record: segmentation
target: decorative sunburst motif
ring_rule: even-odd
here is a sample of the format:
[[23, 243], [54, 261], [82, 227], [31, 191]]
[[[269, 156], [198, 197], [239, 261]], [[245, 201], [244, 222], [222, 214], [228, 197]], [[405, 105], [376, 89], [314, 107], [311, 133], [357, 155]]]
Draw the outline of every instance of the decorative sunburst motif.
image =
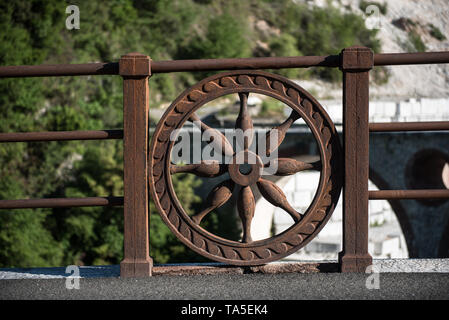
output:
[[[195, 113], [190, 116], [190, 120], [203, 131], [208, 130], [211, 137], [209, 144], [226, 156], [231, 156], [230, 164], [220, 164], [218, 160], [204, 160], [197, 164], [183, 165], [171, 165], [170, 170], [171, 174], [180, 173], [190, 173], [202, 177], [213, 178], [228, 172], [231, 179], [222, 182], [215, 186], [206, 198], [204, 209], [191, 217], [195, 223], [200, 224], [203, 218], [212, 211], [224, 205], [231, 197], [236, 185], [241, 186], [237, 199], [237, 208], [242, 224], [243, 236], [242, 241], [246, 243], [252, 242], [251, 231], [251, 223], [255, 210], [255, 200], [251, 186], [256, 185], [264, 198], [273, 205], [286, 211], [297, 224], [302, 218], [302, 214], [296, 211], [289, 203], [282, 190], [274, 183], [263, 178], [264, 167], [270, 166], [270, 163], [263, 163], [260, 156], [249, 150], [255, 135], [252, 119], [248, 110], [247, 104], [249, 92], [239, 92], [240, 110], [234, 127], [243, 131], [242, 139], [237, 139], [237, 143], [241, 143], [243, 150], [237, 152], [225, 135], [203, 123]], [[273, 158], [271, 164], [276, 170], [273, 174], [277, 176], [289, 176], [305, 170], [321, 170], [321, 161], [308, 163], [288, 158]], [[294, 109], [288, 118], [280, 125], [271, 129], [266, 135], [266, 155], [273, 154], [284, 140], [287, 131], [294, 122], [301, 117]], [[248, 159], [255, 159], [254, 163], [249, 163]], [[244, 166], [250, 169], [242, 173]], [[273, 144], [273, 135], [275, 137]]]
[[[280, 76], [258, 71], [237, 71], [212, 76], [193, 86], [178, 97], [168, 109], [160, 121], [155, 131], [150, 149], [150, 189], [156, 205], [163, 219], [178, 238], [195, 251], [211, 259], [238, 265], [257, 265], [278, 259], [296, 251], [312, 239], [328, 220], [339, 197], [341, 186], [341, 175], [340, 142], [334, 126], [326, 113], [314, 98], [303, 89], [292, 82]], [[286, 120], [266, 133], [265, 155], [274, 155], [282, 143], [288, 130], [297, 119], [302, 118], [309, 127], [318, 143], [320, 154], [320, 160], [312, 163], [304, 162], [289, 158], [270, 158], [269, 164], [249, 147], [256, 142], [253, 123], [248, 109], [247, 103], [250, 92], [266, 95], [279, 100], [293, 109]], [[169, 139], [171, 133], [183, 126], [186, 121], [190, 121], [203, 132], [207, 132], [210, 138], [208, 143], [231, 161], [224, 163], [214, 160], [204, 160], [199, 163], [183, 165], [176, 165], [171, 162], [171, 153], [174, 143], [173, 139]], [[224, 134], [202, 122], [195, 112], [199, 108], [208, 102], [225, 95], [234, 93], [239, 94], [240, 106], [234, 129], [243, 131], [243, 139], [236, 141], [240, 144], [234, 148]], [[321, 170], [320, 181], [314, 200], [305, 212], [298, 212], [290, 205], [284, 193], [277, 185], [263, 177], [271, 166], [275, 168], [273, 175], [280, 176], [292, 175], [305, 170]], [[171, 176], [180, 172], [194, 174], [201, 177], [214, 178], [229, 172], [229, 179], [221, 182], [212, 189], [207, 197], [202, 210], [192, 216], [187, 215], [178, 200], [171, 184]], [[294, 220], [294, 225], [284, 232], [269, 239], [253, 241], [251, 235], [251, 224], [255, 211], [255, 199], [252, 189], [256, 187], [269, 203], [284, 210]], [[236, 186], [240, 187], [237, 198], [237, 208], [242, 225], [243, 234], [240, 242], [233, 241], [216, 236], [201, 227], [201, 221], [212, 211], [222, 206], [230, 199]]]

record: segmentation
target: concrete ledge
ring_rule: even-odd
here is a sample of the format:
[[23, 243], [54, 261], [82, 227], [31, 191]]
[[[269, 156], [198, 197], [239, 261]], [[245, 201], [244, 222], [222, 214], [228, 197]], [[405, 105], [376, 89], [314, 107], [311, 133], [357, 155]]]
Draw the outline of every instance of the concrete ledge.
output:
[[[244, 274], [261, 273], [265, 274], [286, 273], [314, 273], [323, 272], [323, 270], [328, 270], [337, 271], [338, 266], [335, 262], [327, 263], [305, 262], [307, 263], [272, 263], [260, 266], [252, 267], [240, 267], [223, 264], [221, 263], [177, 264], [155, 265], [153, 269], [153, 276], [170, 275], [202, 275], [225, 274]], [[53, 267], [51, 268], [10, 268], [0, 269], [0, 280], [5, 279], [52, 279], [65, 278], [71, 275], [73, 272], [66, 272], [66, 267]], [[79, 278], [97, 278], [120, 277], [120, 265], [111, 265], [109, 266], [79, 266]]]
[[[307, 262], [277, 262], [255, 267], [239, 267], [227, 265], [220, 263], [182, 264], [154, 265], [153, 276], [172, 275], [202, 275], [225, 274], [253, 274], [257, 273], [264, 274], [299, 273], [329, 273], [338, 272], [338, 265], [336, 261], [332, 261], [316, 262], [311, 261]], [[449, 273], [449, 259], [385, 259], [385, 260], [373, 260], [373, 271], [383, 273]], [[0, 269], [0, 280], [5, 279], [51, 279], [66, 278], [73, 273], [66, 273], [66, 267], [54, 267], [52, 268], [6, 268]], [[79, 278], [107, 278], [120, 276], [120, 269], [119, 265], [112, 265], [108, 266], [79, 266]]]

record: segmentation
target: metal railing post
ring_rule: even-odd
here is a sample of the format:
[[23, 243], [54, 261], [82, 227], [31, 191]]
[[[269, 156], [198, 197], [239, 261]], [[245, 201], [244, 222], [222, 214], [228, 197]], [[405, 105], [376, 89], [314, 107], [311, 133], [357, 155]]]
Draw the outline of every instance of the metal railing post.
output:
[[341, 69], [343, 73], [343, 112], [344, 152], [344, 178], [343, 201], [343, 250], [339, 254], [340, 272], [365, 272], [367, 266], [372, 265], [372, 258], [368, 251], [368, 229], [369, 225], [368, 208], [369, 151], [369, 72], [374, 62], [373, 53], [369, 48], [357, 46], [343, 49], [341, 53]]
[[148, 143], [149, 96], [148, 80], [151, 74], [150, 57], [137, 53], [132, 53], [122, 56], [119, 62], [119, 74], [123, 77], [124, 137], [124, 236], [124, 259], [120, 265], [120, 277], [140, 277], [151, 276], [153, 264], [152, 260], [149, 256], [148, 191], [147, 161]]

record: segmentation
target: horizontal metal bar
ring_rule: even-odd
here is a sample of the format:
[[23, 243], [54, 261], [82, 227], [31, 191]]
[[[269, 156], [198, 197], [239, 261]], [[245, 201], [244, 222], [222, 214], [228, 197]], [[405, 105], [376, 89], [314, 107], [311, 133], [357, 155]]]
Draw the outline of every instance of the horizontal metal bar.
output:
[[388, 131], [392, 132], [397, 131], [432, 131], [449, 130], [449, 121], [435, 121], [433, 122], [397, 122], [387, 123], [389, 122], [383, 123], [370, 123], [369, 128], [370, 132], [383, 132]]
[[369, 191], [369, 200], [400, 199], [440, 199], [449, 198], [449, 190], [441, 189], [423, 189], [419, 190], [383, 190]]
[[250, 58], [218, 59], [177, 60], [167, 61], [151, 61], [151, 73], [157, 73], [178, 72], [199, 71], [226, 70], [253, 69], [270, 69], [293, 68], [304, 68], [316, 66], [335, 67], [339, 67], [340, 63], [340, 55], [330, 55], [328, 56], [310, 56], [288, 57], [272, 57]]
[[62, 131], [40, 132], [27, 132], [5, 133], [0, 133], [0, 142], [20, 142], [53, 141], [76, 140], [92, 140], [115, 139], [123, 139], [123, 130], [100, 130], [98, 131]]
[[[313, 56], [279, 57], [243, 58], [221, 59], [199, 59], [185, 60], [151, 61], [151, 72], [156, 73], [221, 70], [256, 69], [304, 68], [321, 66], [326, 67], [341, 67], [340, 55], [330, 55], [326, 56]], [[101, 63], [73, 64], [47, 65], [23, 66], [0, 66], [0, 78], [13, 77], [29, 77], [62, 76], [101, 75], [119, 75], [119, 62]], [[397, 53], [384, 53], [374, 54], [374, 66], [393, 65], [424, 64], [449, 63], [449, 51], [444, 52]]]
[[36, 199], [5, 200], [0, 200], [0, 209], [8, 209], [31, 208], [45, 208], [68, 207], [76, 207], [99, 206], [119, 206], [123, 205], [123, 197], [87, 197], [85, 198], [58, 198]]
[[117, 61], [112, 63], [99, 63], [77, 64], [44, 65], [13, 66], [0, 66], [0, 78], [13, 77], [33, 77], [56, 76], [70, 76], [93, 75], [117, 75], [119, 72], [119, 65]]
[[434, 64], [449, 63], [449, 51], [445, 51], [441, 52], [428, 52], [406, 53], [384, 53], [374, 54], [374, 66], [397, 65], [423, 64]]
[[[151, 61], [151, 73], [158, 73], [196, 71], [226, 70], [249, 69], [266, 69], [297, 68], [317, 66], [338, 67], [340, 63], [339, 55], [332, 55], [328, 56], [311, 56], [289, 57], [273, 57], [251, 58], [215, 59], [176, 60], [166, 61]], [[0, 67], [0, 78], [11, 77], [32, 77], [55, 76], [103, 75], [115, 75], [119, 74], [119, 63], [113, 63], [66, 64], [56, 65], [16, 66], [6, 66]]]

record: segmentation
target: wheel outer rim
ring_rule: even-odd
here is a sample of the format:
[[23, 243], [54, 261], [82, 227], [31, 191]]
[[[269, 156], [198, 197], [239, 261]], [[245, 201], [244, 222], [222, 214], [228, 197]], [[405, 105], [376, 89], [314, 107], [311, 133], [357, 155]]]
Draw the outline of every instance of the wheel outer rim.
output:
[[[322, 107], [310, 94], [298, 85], [283, 77], [265, 72], [242, 70], [217, 74], [203, 80], [183, 92], [169, 107], [157, 125], [150, 145], [149, 178], [150, 192], [161, 217], [178, 239], [196, 252], [213, 260], [236, 265], [258, 265], [277, 260], [290, 254], [303, 247], [315, 237], [328, 221], [338, 200], [342, 184], [341, 155], [341, 146], [334, 125]], [[196, 225], [185, 212], [175, 194], [169, 170], [171, 150], [175, 141], [166, 142], [168, 126], [170, 131], [181, 128], [193, 112], [208, 102], [217, 98], [228, 94], [248, 91], [270, 96], [286, 104], [299, 113], [311, 130], [319, 147], [322, 166], [319, 184], [314, 198], [301, 221], [273, 237], [248, 243], [237, 242], [219, 237]], [[301, 104], [306, 98], [312, 105], [311, 111], [308, 115]], [[232, 83], [229, 87], [218, 88], [225, 80]], [[207, 91], [214, 83], [217, 88]], [[164, 152], [160, 151], [161, 146], [165, 146]], [[271, 82], [263, 80], [270, 78]], [[296, 104], [292, 101], [296, 98]]]

